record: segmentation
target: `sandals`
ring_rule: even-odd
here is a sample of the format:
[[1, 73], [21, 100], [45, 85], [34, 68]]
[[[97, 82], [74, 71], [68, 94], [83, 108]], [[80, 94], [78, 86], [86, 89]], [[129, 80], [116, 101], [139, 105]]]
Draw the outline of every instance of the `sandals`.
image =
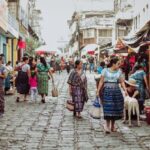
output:
[[19, 102], [19, 97], [17, 97], [16, 102]]
[[108, 129], [106, 125], [104, 125], [104, 131], [106, 134], [110, 134], [110, 130]]
[[115, 127], [111, 129], [111, 132], [117, 132], [118, 127]]
[[45, 99], [42, 99], [41, 102], [44, 103], [45, 103]]

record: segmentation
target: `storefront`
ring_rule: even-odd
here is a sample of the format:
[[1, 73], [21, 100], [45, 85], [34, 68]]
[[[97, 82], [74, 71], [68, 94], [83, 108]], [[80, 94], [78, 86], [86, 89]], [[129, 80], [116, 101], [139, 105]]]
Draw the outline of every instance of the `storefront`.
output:
[[[7, 44], [6, 35], [8, 26], [7, 24], [7, 20], [8, 16], [7, 18], [8, 13], [7, 2], [5, 0], [1, 0], [0, 3], [0, 53], [3, 53], [6, 57], [7, 55]], [[6, 59], [5, 61], [7, 61]]]
[[149, 81], [149, 88], [150, 86], [150, 72], [149, 74], [150, 68], [150, 21], [148, 21], [137, 33], [129, 38], [126, 38], [122, 39], [122, 42], [126, 45], [136, 53], [136, 62], [141, 63], [145, 64], [144, 65], [144, 69], [147, 74]]

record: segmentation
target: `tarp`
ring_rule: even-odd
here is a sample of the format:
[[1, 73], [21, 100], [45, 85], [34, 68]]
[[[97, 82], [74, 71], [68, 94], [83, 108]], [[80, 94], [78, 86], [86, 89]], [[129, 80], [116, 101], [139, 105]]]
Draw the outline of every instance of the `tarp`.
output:
[[144, 28], [142, 28], [134, 35], [130, 37], [126, 37], [122, 39], [122, 42], [126, 45], [128, 45], [132, 48], [137, 49], [141, 46], [145, 44], [148, 44], [150, 40], [150, 21], [149, 21], [142, 27]]

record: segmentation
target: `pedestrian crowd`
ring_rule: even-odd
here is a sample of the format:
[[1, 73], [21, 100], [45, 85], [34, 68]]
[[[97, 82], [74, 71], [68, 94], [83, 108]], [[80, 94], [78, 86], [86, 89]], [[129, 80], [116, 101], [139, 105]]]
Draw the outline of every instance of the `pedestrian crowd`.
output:
[[[28, 94], [30, 93], [31, 97], [31, 101], [36, 101], [38, 94], [41, 96], [41, 103], [46, 103], [45, 98], [48, 94], [49, 80], [51, 80], [54, 85], [54, 81], [53, 72], [55, 71], [61, 74], [62, 70], [66, 69], [66, 70], [69, 75], [67, 82], [69, 86], [69, 93], [72, 98], [73, 111], [73, 115], [78, 118], [82, 118], [81, 113], [83, 111], [85, 103], [89, 100], [87, 87], [88, 83], [86, 76], [86, 72], [88, 69], [90, 73], [93, 74], [96, 82], [95, 92], [96, 94], [96, 99], [99, 97], [101, 105], [103, 106], [104, 119], [106, 120], [106, 124], [104, 127], [105, 133], [115, 132], [116, 128], [115, 121], [122, 119], [124, 112], [124, 103], [125, 95], [136, 99], [139, 105], [139, 110], [142, 115], [144, 108], [144, 102], [146, 98], [146, 92], [150, 93], [148, 84], [147, 77], [144, 66], [140, 63], [132, 63], [132, 68], [130, 74], [128, 71], [128, 77], [123, 66], [122, 58], [114, 56], [106, 57], [99, 63], [97, 59], [91, 55], [90, 57], [82, 56], [81, 59], [72, 57], [66, 58], [61, 57], [57, 56], [41, 56], [38, 58], [24, 56], [20, 62], [16, 62], [16, 64], [13, 69], [9, 60], [5, 66], [4, 61], [3, 56], [0, 56], [0, 116], [4, 115], [4, 94], [6, 94], [15, 86], [17, 91], [16, 102], [24, 101], [28, 101]], [[24, 95], [23, 100], [20, 95]]]
[[[129, 96], [131, 98], [136, 98], [137, 104], [138, 102], [140, 114], [144, 114], [144, 102], [146, 98], [146, 93], [150, 94], [147, 78], [147, 76], [143, 66], [142, 65], [138, 63], [136, 64], [132, 64], [132, 68], [134, 68], [134, 72], [130, 74], [128, 74], [128, 80], [125, 80], [125, 74], [123, 69], [122, 68], [122, 58], [116, 56], [106, 57], [105, 57], [103, 61], [100, 62], [100, 64], [95, 66], [94, 61], [94, 57], [91, 56], [89, 59], [89, 71], [91, 72], [95, 70], [97, 72], [95, 77], [96, 83], [96, 96], [100, 98], [101, 104], [103, 107], [104, 119], [106, 120], [106, 124], [104, 127], [104, 129], [106, 133], [115, 132], [116, 130], [115, 121], [118, 120], [122, 119], [124, 115], [124, 101], [125, 97]], [[88, 99], [87, 82], [86, 73], [88, 62], [87, 64], [88, 60], [84, 55], [80, 60], [76, 60], [75, 63], [75, 69], [70, 73], [68, 81], [69, 87], [69, 92], [71, 97], [72, 95], [72, 100], [72, 105], [74, 105], [73, 113], [77, 118], [81, 118], [81, 112], [83, 111], [84, 105], [87, 101]], [[71, 104], [71, 103], [67, 102], [69, 106], [70, 103]]]

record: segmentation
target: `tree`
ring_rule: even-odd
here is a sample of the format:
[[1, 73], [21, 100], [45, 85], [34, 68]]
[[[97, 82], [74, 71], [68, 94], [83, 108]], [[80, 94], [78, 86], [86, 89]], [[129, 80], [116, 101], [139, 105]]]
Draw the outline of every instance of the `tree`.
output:
[[35, 55], [35, 49], [41, 46], [43, 44], [39, 42], [41, 41], [31, 38], [33, 37], [30, 37], [26, 39], [26, 53], [32, 56]]

